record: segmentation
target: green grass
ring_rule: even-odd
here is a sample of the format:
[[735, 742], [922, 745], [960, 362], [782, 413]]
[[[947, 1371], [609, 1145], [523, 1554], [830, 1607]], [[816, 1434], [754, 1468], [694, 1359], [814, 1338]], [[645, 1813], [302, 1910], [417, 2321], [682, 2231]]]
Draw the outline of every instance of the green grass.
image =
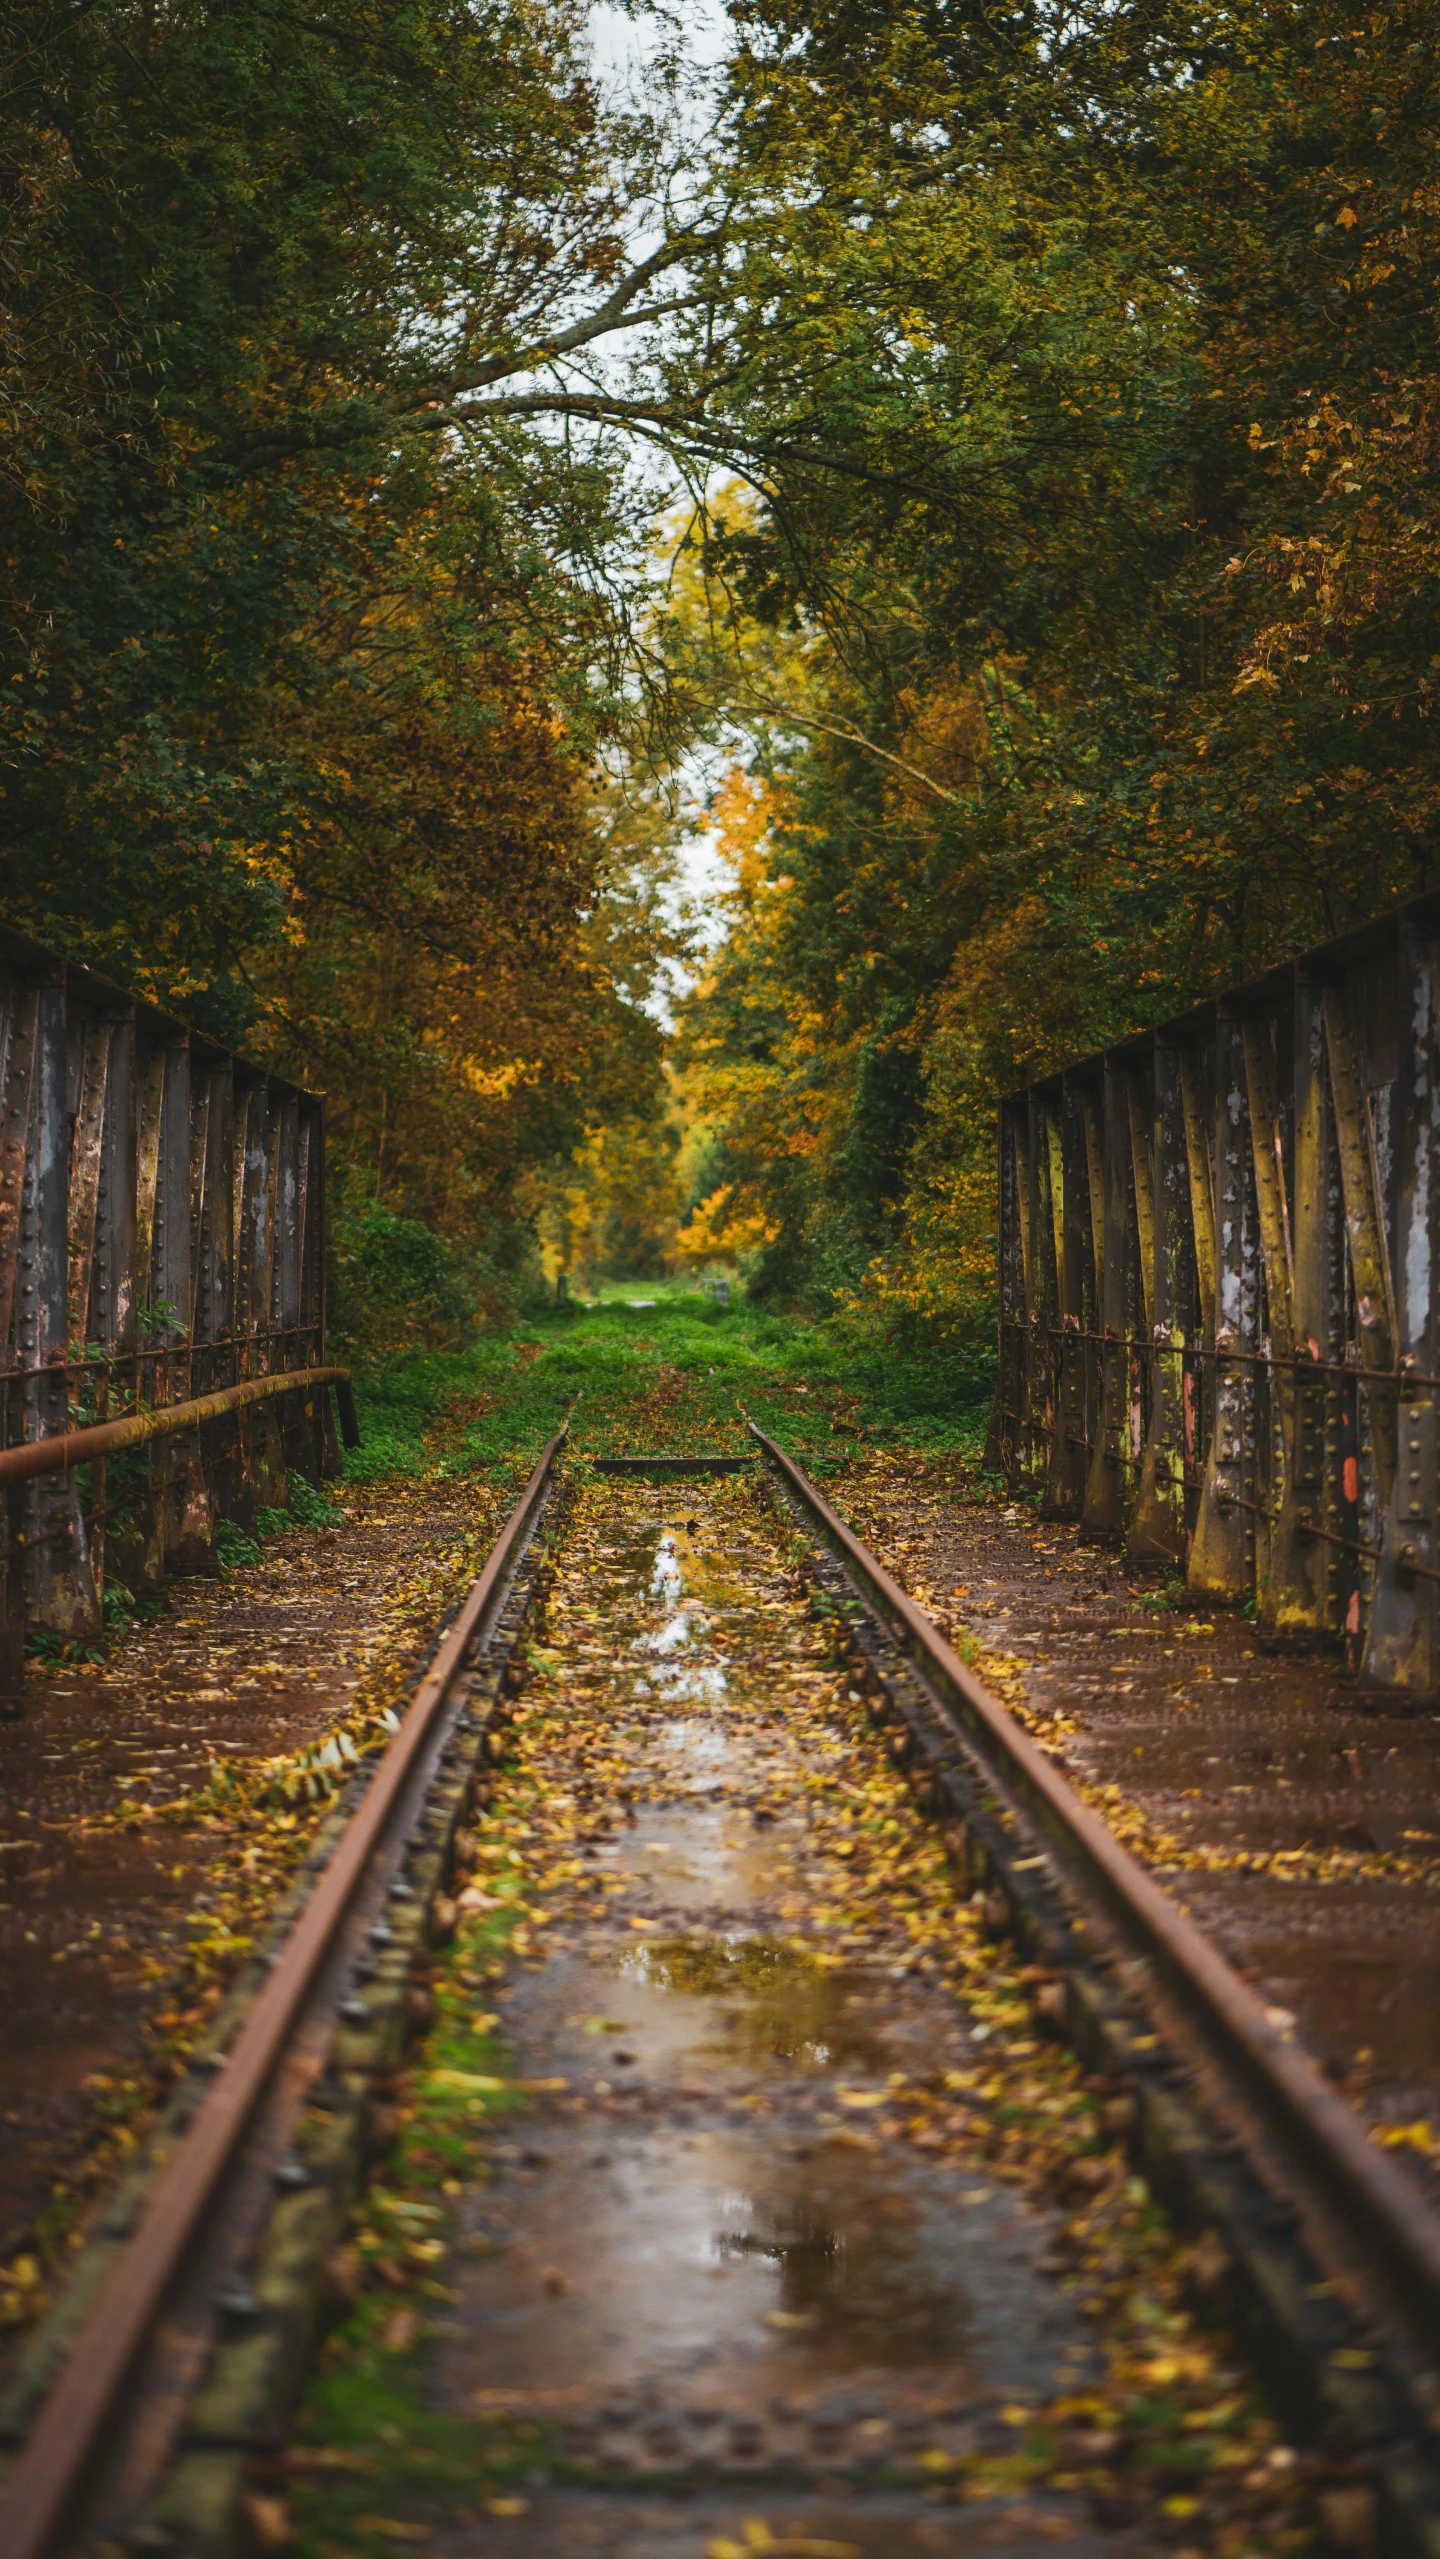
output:
[[988, 1406], [989, 1383], [975, 1354], [903, 1352], [830, 1324], [811, 1324], [737, 1300], [721, 1310], [688, 1282], [611, 1283], [588, 1305], [552, 1311], [481, 1339], [463, 1353], [403, 1356], [355, 1378], [363, 1444], [346, 1458], [346, 1478], [363, 1482], [435, 1462], [433, 1427], [441, 1423], [441, 1469], [520, 1478], [569, 1412], [576, 1447], [593, 1454], [745, 1449], [745, 1415], [823, 1471], [863, 1440], [978, 1461]]

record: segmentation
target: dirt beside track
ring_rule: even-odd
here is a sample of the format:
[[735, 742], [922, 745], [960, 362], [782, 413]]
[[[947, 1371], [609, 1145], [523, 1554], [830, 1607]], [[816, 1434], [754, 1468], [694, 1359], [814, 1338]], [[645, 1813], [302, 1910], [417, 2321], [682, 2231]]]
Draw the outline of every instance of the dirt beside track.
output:
[[1332, 1658], [1267, 1648], [1249, 1618], [1189, 1602], [1173, 1574], [1134, 1571], [1071, 1524], [1042, 1520], [1029, 1505], [976, 1500], [962, 1485], [880, 1464], [857, 1465], [835, 1488], [841, 1512], [1051, 1753], [1130, 1848], [1159, 1875], [1266, 2002], [1367, 2116], [1376, 2135], [1434, 2189], [1440, 2164], [1440, 1716], [1364, 1689]]
[[162, 1615], [132, 1633], [110, 1662], [32, 1669], [18, 1714], [0, 1723], [0, 1954], [6, 1986], [6, 2029], [0, 2040], [0, 2306], [19, 2331], [47, 2281], [47, 2257], [134, 2138], [204, 2026], [303, 1849], [326, 1795], [328, 1772], [285, 1774], [268, 1804], [250, 1800], [265, 1763], [290, 1760], [404, 1691], [448, 1606], [475, 1568], [476, 1542], [492, 1506], [434, 1483], [349, 1491], [330, 1528], [287, 1532], [266, 1543], [261, 1560], [220, 1578], [171, 1584]]

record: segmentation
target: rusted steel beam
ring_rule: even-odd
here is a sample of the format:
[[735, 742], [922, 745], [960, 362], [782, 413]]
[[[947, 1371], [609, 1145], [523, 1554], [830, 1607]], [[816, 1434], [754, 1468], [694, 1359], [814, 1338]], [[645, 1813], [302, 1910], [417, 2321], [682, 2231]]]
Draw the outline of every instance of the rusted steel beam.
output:
[[1277, 1640], [1343, 1639], [1351, 1662], [1371, 1684], [1432, 1697], [1440, 1685], [1440, 1386], [1440, 895], [1429, 895], [1326, 948], [1007, 1099], [1001, 1111], [999, 1234], [1000, 1360], [987, 1459], [1067, 1516], [1079, 1508], [1087, 1527], [1125, 1539], [1131, 1556], [1173, 1559], [1198, 1595], [1255, 1606], [1259, 1625]]
[[334, 1387], [341, 1407], [346, 1445], [358, 1445], [350, 1370], [336, 1365], [271, 1373], [198, 1398], [130, 1414], [109, 1421], [0, 1450], [0, 1482], [15, 1482], [55, 1473], [68, 1473], [95, 1460], [160, 1439], [196, 1431], [202, 1425], [279, 1396]]
[[[0, 1526], [0, 1685], [14, 1685], [29, 1632], [91, 1637], [99, 1628], [107, 1576], [135, 1591], [155, 1588], [167, 1571], [206, 1568], [220, 1517], [252, 1518], [258, 1500], [283, 1505], [291, 1466], [317, 1479], [341, 1462], [327, 1397], [277, 1404], [272, 1393], [222, 1407], [224, 1428], [182, 1418], [189, 1407], [246, 1381], [324, 1366], [324, 1124], [320, 1101], [189, 1031], [184, 1024], [0, 926], [0, 1481], [9, 1485]], [[73, 1464], [7, 1466], [11, 1453], [137, 1414], [172, 1408], [151, 1464], [117, 1496], [102, 1454], [84, 1461], [99, 1470], [76, 1483]]]

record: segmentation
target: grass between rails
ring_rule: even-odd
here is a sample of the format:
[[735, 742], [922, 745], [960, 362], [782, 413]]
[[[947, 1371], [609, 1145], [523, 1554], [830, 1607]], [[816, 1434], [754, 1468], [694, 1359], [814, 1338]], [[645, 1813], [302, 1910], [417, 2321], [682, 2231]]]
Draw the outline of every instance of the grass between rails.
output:
[[576, 1446], [600, 1455], [689, 1450], [743, 1451], [747, 1413], [822, 1473], [858, 1441], [896, 1445], [978, 1466], [988, 1412], [989, 1382], [974, 1352], [908, 1353], [827, 1325], [809, 1324], [740, 1301], [722, 1310], [686, 1284], [661, 1281], [608, 1292], [591, 1305], [559, 1310], [480, 1340], [462, 1353], [403, 1356], [356, 1378], [363, 1444], [346, 1457], [346, 1478], [359, 1482], [394, 1472], [415, 1473], [425, 1464], [437, 1419], [446, 1438], [442, 1472], [491, 1471], [502, 1481], [518, 1483], [569, 1412]]

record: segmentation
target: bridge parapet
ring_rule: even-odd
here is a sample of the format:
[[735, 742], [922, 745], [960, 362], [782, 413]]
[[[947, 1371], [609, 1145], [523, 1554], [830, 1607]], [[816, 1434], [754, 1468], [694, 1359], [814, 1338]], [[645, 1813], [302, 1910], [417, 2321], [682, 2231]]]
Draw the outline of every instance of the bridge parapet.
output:
[[1440, 1353], [1440, 896], [1430, 896], [1011, 1096], [1001, 1107], [999, 1145], [999, 1375], [986, 1459], [1061, 1515], [1121, 1539], [1130, 1558], [1172, 1562], [1196, 1596], [1253, 1608], [1271, 1639], [1338, 1640], [1366, 1683], [1430, 1697], [1440, 1683], [1437, 1643], [1437, 1406]]
[[218, 1521], [252, 1525], [259, 1505], [284, 1506], [288, 1468], [315, 1478], [339, 1465], [326, 1383], [344, 1383], [342, 1371], [324, 1373], [324, 1112], [321, 1100], [19, 935], [0, 928], [0, 1685], [16, 1684], [26, 1643], [39, 1631], [83, 1646], [101, 1633], [106, 1593], [146, 1594], [168, 1573], [214, 1570]]

